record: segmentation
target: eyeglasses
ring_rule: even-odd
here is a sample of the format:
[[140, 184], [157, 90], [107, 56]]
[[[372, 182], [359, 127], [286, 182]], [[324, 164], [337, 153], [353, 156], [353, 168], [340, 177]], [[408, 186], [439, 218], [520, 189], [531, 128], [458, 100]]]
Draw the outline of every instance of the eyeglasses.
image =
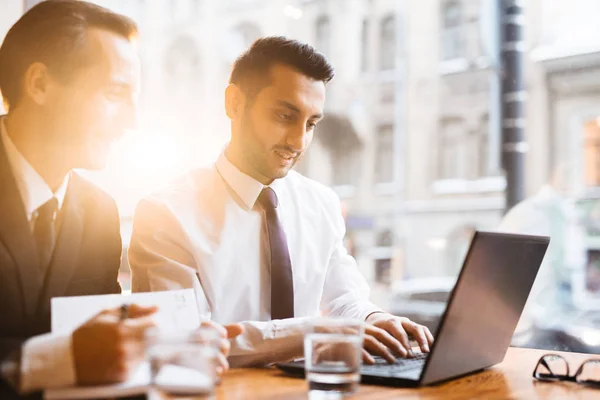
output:
[[547, 354], [540, 358], [533, 373], [533, 377], [541, 381], [551, 382], [562, 381], [567, 381], [593, 387], [600, 388], [600, 359], [590, 359], [583, 362], [574, 375], [570, 375], [569, 366], [567, 362], [562, 356], [554, 354]]

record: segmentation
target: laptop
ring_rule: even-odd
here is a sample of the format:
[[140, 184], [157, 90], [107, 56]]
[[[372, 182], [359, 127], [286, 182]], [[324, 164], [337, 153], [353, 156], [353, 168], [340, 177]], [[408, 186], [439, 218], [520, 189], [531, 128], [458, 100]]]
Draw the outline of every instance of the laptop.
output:
[[[474, 234], [461, 271], [435, 335], [435, 341], [428, 355], [418, 354], [414, 359], [398, 359], [393, 365], [380, 358], [376, 358], [376, 364], [361, 366], [361, 383], [395, 386], [413, 387], [437, 383], [464, 376], [498, 364], [503, 360], [550, 241], [549, 237], [510, 234], [478, 231]], [[295, 376], [304, 376], [304, 365], [302, 360], [276, 364], [280, 369]]]

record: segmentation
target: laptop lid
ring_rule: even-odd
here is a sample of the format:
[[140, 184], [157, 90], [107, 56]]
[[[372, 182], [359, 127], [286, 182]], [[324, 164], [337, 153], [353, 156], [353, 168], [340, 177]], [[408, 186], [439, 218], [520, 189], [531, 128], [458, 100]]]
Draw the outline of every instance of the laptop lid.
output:
[[478, 232], [474, 235], [457, 282], [453, 290], [435, 336], [436, 340], [421, 374], [420, 384], [424, 385], [464, 375], [496, 364], [502, 361], [508, 348], [549, 243], [549, 237], [487, 232]]

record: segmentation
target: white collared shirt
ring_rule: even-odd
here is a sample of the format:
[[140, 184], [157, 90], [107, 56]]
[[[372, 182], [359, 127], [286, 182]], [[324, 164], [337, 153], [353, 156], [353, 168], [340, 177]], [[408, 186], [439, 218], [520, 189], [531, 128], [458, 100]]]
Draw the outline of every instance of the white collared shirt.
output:
[[[72, 385], [76, 381], [74, 364], [72, 355], [70, 335], [64, 336], [53, 335], [49, 333], [31, 338], [25, 342], [22, 349], [20, 364], [14, 368], [20, 368], [20, 391], [27, 392], [47, 388]], [[69, 179], [68, 173], [58, 190], [53, 193], [48, 185], [18, 150], [8, 135], [4, 121], [4, 118], [0, 118], [0, 138], [24, 205], [26, 214], [33, 232], [38, 208], [54, 197], [57, 199], [59, 212], [62, 207], [66, 193]], [[6, 364], [2, 366], [3, 373], [10, 375], [12, 366]]]
[[54, 197], [58, 203], [58, 210], [60, 211], [62, 207], [66, 193], [70, 174], [67, 174], [59, 188], [54, 192], [17, 149], [7, 133], [4, 118], [0, 118], [0, 135], [10, 168], [13, 172], [14, 177], [24, 205], [26, 214], [32, 230], [34, 226], [38, 208]]
[[273, 362], [300, 355], [302, 331], [306, 319], [321, 315], [340, 316], [364, 320], [368, 314], [380, 310], [368, 300], [370, 291], [354, 260], [347, 252], [343, 244], [345, 229], [339, 200], [336, 194], [328, 188], [292, 171], [285, 178], [276, 180], [270, 185], [277, 195], [279, 203], [277, 211], [287, 238], [293, 273], [295, 319], [270, 321], [270, 284], [268, 250], [268, 240], [264, 234], [264, 212], [255, 204], [264, 186], [239, 170], [222, 154], [215, 165], [192, 172], [172, 187], [142, 200], [136, 210], [129, 254], [133, 291], [138, 292], [194, 288], [201, 316], [223, 324], [243, 322], [246, 332], [234, 341], [230, 360], [234, 366]]

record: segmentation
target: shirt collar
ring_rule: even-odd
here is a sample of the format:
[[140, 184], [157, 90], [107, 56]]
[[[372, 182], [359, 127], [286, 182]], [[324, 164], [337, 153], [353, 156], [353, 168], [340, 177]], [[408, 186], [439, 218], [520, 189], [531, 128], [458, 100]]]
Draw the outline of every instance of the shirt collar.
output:
[[[216, 167], [219, 173], [231, 188], [240, 198], [248, 209], [253, 209], [254, 206], [260, 194], [265, 187], [267, 187], [255, 179], [241, 171], [226, 158], [224, 151], [219, 157], [216, 163]], [[278, 197], [280, 196], [282, 187], [281, 183], [282, 179], [277, 179], [268, 186], [274, 190]]]
[[33, 213], [41, 206], [53, 197], [57, 198], [58, 204], [58, 209], [60, 210], [64, 201], [68, 184], [70, 174], [67, 175], [57, 190], [53, 193], [49, 186], [22, 155], [18, 150], [8, 135], [5, 123], [4, 118], [0, 118], [0, 135], [7, 158], [17, 184], [28, 218], [31, 220]]

